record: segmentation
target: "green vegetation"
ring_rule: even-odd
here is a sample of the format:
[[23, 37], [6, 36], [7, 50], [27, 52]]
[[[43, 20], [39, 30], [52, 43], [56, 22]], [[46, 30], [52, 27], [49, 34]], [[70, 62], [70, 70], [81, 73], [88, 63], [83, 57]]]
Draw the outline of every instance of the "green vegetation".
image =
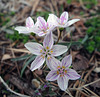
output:
[[41, 16], [45, 18], [47, 21], [48, 15], [51, 13], [49, 12], [36, 12], [36, 17]]
[[84, 3], [86, 7], [86, 8], [90, 9], [94, 6], [97, 5], [98, 1], [99, 0], [82, 0]]
[[29, 36], [28, 35], [20, 34], [16, 31], [15, 30], [14, 34], [10, 34], [6, 33], [6, 38], [7, 38], [13, 41], [17, 41], [17, 40], [21, 42], [25, 43], [29, 40]]
[[67, 4], [71, 4], [72, 2], [72, 0], [66, 0]]
[[100, 17], [96, 17], [98, 18], [93, 18], [87, 21], [85, 24], [88, 28], [86, 32], [87, 32], [88, 38], [86, 42], [85, 41], [84, 46], [88, 51], [90, 53], [91, 53], [95, 50], [100, 51]]

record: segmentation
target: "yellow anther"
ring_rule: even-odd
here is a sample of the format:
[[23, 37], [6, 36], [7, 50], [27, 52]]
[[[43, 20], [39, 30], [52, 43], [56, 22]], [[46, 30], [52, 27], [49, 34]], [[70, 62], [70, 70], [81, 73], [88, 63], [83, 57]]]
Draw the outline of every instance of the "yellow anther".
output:
[[42, 50], [40, 50], [40, 53], [42, 53]]
[[48, 50], [49, 48], [47, 45], [46, 49]]
[[57, 69], [60, 69], [60, 66], [58, 66]]
[[63, 69], [65, 69], [65, 66], [62, 66]]
[[66, 73], [67, 73], [67, 70], [63, 71]]
[[45, 30], [44, 33], [47, 33]]
[[65, 24], [63, 23], [62, 23], [63, 25]]
[[52, 53], [53, 53], [53, 50], [49, 51]]
[[45, 58], [43, 57], [45, 56], [41, 55], [42, 58]]
[[49, 56], [47, 57], [48, 61], [51, 57]]
[[61, 74], [60, 77], [63, 77], [64, 75], [65, 74]]
[[57, 71], [57, 74], [59, 74], [59, 71]]

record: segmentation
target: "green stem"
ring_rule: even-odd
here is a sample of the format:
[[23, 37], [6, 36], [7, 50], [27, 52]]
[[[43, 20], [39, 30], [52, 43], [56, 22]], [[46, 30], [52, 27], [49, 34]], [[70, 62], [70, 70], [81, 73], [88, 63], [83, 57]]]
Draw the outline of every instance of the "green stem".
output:
[[32, 33], [31, 34], [36, 41], [37, 42], [39, 43], [38, 39], [36, 38], [36, 34]]

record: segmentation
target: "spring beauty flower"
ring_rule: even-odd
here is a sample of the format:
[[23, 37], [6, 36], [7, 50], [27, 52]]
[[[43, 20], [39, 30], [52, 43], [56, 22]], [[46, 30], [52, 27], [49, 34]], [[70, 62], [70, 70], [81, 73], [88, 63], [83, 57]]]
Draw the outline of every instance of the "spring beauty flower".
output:
[[65, 57], [64, 57], [60, 63], [60, 61], [56, 59], [52, 60], [53, 61], [54, 61], [52, 65], [53, 67], [51, 71], [50, 71], [46, 77], [46, 80], [50, 81], [54, 81], [57, 80], [58, 86], [59, 86], [61, 90], [66, 91], [67, 87], [68, 87], [68, 83], [69, 79], [71, 80], [75, 80], [80, 78], [80, 75], [74, 70], [69, 68], [71, 65], [72, 61], [72, 57], [73, 56], [69, 55]]
[[43, 36], [51, 32], [55, 27], [50, 21], [50, 18], [47, 19], [47, 23], [44, 18], [39, 16], [37, 19], [36, 26], [35, 30], [36, 28], [35, 33], [39, 35], [37, 36]]
[[48, 18], [50, 18], [50, 20], [53, 24], [54, 25], [57, 27], [61, 28], [65, 28], [75, 23], [76, 22], [77, 22], [81, 19], [73, 19], [68, 21], [68, 12], [63, 12], [60, 17], [59, 19], [56, 15], [52, 14], [51, 15], [50, 13]]
[[50, 33], [46, 35], [43, 42], [43, 47], [42, 45], [38, 43], [30, 42], [26, 43], [25, 46], [31, 53], [37, 55], [37, 56], [33, 62], [31, 64], [31, 69], [30, 67], [31, 71], [37, 70], [36, 69], [41, 67], [45, 61], [46, 60], [48, 64], [46, 65], [50, 68], [49, 64], [50, 66], [50, 61], [48, 60], [53, 60], [51, 59], [55, 57], [53, 56], [58, 56], [64, 53], [68, 50], [67, 46], [57, 45], [53, 45], [54, 41], [53, 40], [53, 36], [51, 31]]
[[28, 34], [31, 32], [34, 32], [33, 28], [34, 30], [35, 27], [34, 22], [31, 17], [28, 17], [26, 20], [26, 26], [19, 26], [14, 29], [17, 30], [19, 33]]

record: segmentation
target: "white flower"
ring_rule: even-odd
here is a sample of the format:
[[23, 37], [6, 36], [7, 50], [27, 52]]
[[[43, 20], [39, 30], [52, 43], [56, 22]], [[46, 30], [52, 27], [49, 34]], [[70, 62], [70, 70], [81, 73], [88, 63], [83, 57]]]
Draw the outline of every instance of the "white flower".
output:
[[26, 26], [19, 26], [14, 29], [17, 30], [19, 33], [28, 34], [31, 32], [34, 32], [34, 28], [35, 28], [34, 22], [31, 17], [28, 17], [26, 20]]
[[30, 70], [31, 68], [31, 71], [37, 70], [36, 69], [41, 67], [46, 59], [47, 65], [51, 70], [52, 66], [50, 65], [50, 63], [51, 65], [50, 60], [53, 60], [54, 57], [52, 56], [58, 56], [64, 53], [68, 50], [67, 46], [57, 45], [53, 45], [54, 41], [53, 40], [52, 32], [50, 32], [50, 33], [46, 35], [43, 42], [43, 47], [42, 45], [38, 43], [30, 42], [26, 43], [25, 46], [31, 53], [37, 55], [36, 59], [32, 62], [31, 66]]
[[35, 30], [35, 33], [39, 35], [39, 36], [43, 36], [51, 32], [55, 27], [50, 21], [48, 17], [47, 22], [46, 22], [44, 18], [39, 16], [37, 19]]
[[61, 28], [65, 28], [75, 23], [76, 22], [77, 22], [81, 19], [73, 19], [68, 21], [68, 12], [63, 12], [60, 17], [59, 19], [56, 15], [52, 14], [49, 14], [48, 20], [49, 18], [50, 22], [53, 22], [51, 23], [57, 27]]
[[68, 83], [69, 79], [74, 80], [81, 78], [80, 77], [80, 75], [74, 70], [69, 68], [71, 65], [72, 61], [72, 57], [73, 56], [69, 55], [65, 57], [64, 57], [62, 61], [60, 62], [59, 60], [55, 59], [53, 59], [51, 60], [53, 64], [52, 65], [53, 67], [46, 77], [46, 80], [53, 81], [57, 80], [58, 86], [59, 86], [61, 90], [66, 91], [67, 87], [68, 87]]

